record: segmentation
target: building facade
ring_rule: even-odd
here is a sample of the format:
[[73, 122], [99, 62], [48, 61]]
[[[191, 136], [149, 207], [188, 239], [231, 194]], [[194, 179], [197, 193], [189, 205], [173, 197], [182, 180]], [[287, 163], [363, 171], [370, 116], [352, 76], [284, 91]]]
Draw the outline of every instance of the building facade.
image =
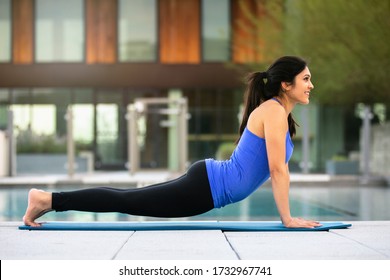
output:
[[[257, 63], [262, 61], [261, 53], [252, 46], [261, 47], [265, 39], [248, 33], [250, 22], [246, 15], [247, 11], [238, 3], [243, 2], [260, 17], [264, 15], [260, 1], [248, 0], [70, 0], [0, 0], [0, 129], [7, 129], [7, 110], [13, 110], [18, 153], [31, 153], [64, 152], [66, 129], [65, 113], [68, 106], [72, 105], [75, 120], [74, 129], [77, 151], [87, 150], [93, 152], [95, 169], [125, 169], [128, 158], [127, 147], [128, 138], [126, 117], [128, 105], [138, 98], [146, 98], [178, 96], [187, 98], [189, 106], [188, 152], [190, 162], [214, 156], [221, 144], [234, 142], [237, 136], [240, 109], [243, 99], [243, 74], [235, 66], [247, 63]], [[165, 117], [158, 106], [149, 110], [143, 125], [146, 136], [141, 153], [141, 165], [145, 168], [167, 168], [167, 129], [162, 125]], [[314, 167], [329, 155], [318, 158], [318, 151], [324, 150], [316, 126], [324, 115], [322, 110], [314, 106], [308, 111], [313, 127], [310, 138]], [[300, 160], [300, 137], [296, 141], [298, 150], [295, 161], [297, 167]], [[330, 149], [335, 151], [340, 144], [334, 144]]]

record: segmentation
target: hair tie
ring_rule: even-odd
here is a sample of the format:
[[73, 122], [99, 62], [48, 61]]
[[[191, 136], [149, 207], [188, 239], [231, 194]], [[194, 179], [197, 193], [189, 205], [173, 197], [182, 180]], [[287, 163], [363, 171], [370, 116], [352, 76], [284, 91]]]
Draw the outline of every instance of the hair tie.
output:
[[268, 78], [268, 76], [267, 72], [262, 72], [259, 71], [254, 73], [257, 77], [257, 78], [266, 79]]

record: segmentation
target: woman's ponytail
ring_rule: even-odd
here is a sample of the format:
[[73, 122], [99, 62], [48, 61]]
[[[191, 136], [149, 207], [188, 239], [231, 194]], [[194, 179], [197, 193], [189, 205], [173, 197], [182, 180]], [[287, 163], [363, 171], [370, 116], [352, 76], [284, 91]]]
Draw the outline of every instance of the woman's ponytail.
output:
[[295, 136], [296, 132], [296, 126], [298, 126], [298, 125], [294, 119], [292, 114], [291, 112], [288, 116], [288, 120], [289, 132], [291, 138]]
[[[266, 96], [265, 95], [265, 81], [264, 81], [267, 77], [267, 72], [256, 72], [249, 74], [247, 79], [248, 83], [247, 88], [245, 93], [246, 99], [245, 106], [242, 118], [242, 121], [239, 130], [240, 136], [241, 136], [247, 124], [250, 115], [254, 109], [258, 107], [261, 103], [265, 101]], [[237, 141], [238, 142], [239, 138]]]

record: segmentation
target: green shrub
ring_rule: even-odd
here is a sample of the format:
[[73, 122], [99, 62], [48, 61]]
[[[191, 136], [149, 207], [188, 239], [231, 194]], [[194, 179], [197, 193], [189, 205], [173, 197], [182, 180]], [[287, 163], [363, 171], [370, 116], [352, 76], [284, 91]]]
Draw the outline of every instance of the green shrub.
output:
[[55, 135], [40, 135], [28, 130], [20, 132], [17, 137], [17, 152], [20, 153], [66, 153], [66, 141], [65, 137], [60, 138]]
[[216, 154], [216, 159], [219, 160], [225, 160], [229, 159], [233, 152], [236, 146], [235, 144], [230, 142], [225, 142], [227, 143], [222, 143], [218, 148]]

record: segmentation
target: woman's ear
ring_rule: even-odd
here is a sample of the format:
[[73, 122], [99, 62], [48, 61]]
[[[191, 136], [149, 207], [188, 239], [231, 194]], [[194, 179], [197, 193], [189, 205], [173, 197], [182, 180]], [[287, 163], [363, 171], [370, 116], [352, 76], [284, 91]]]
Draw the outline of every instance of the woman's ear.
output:
[[281, 88], [282, 92], [285, 92], [290, 90], [292, 86], [292, 84], [287, 82], [281, 82]]

